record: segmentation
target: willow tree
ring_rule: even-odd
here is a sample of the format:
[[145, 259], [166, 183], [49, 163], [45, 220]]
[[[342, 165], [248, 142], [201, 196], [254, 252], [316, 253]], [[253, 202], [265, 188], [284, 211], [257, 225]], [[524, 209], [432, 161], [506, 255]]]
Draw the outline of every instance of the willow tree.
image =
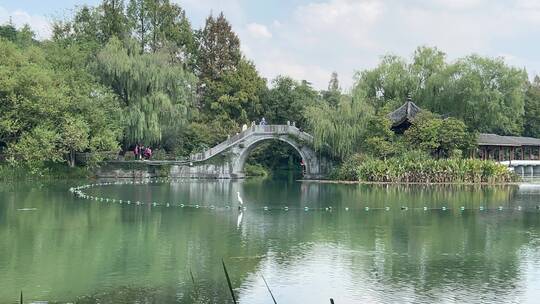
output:
[[103, 83], [109, 84], [123, 102], [124, 107], [125, 144], [129, 145], [139, 142], [149, 144], [159, 144], [165, 129], [182, 125], [187, 119], [188, 111], [194, 100], [195, 94], [196, 77], [183, 69], [181, 65], [169, 64], [168, 55], [162, 52], [150, 53], [141, 52], [140, 44], [133, 40], [127, 40], [123, 43], [114, 37], [97, 56], [97, 71]]
[[495, 133], [503, 135], [512, 134], [521, 134], [523, 120], [525, 93], [527, 81], [527, 74], [521, 69], [508, 66], [502, 58], [489, 58], [472, 55], [458, 60], [443, 71], [441, 76], [443, 83], [439, 92], [432, 97], [433, 103], [437, 105], [435, 109], [440, 114], [445, 114], [462, 120], [472, 129], [480, 132]]
[[334, 156], [338, 158], [343, 159], [360, 150], [363, 142], [367, 123], [372, 116], [373, 112], [373, 108], [368, 103], [364, 93], [360, 91], [355, 91], [352, 97], [343, 97], [336, 108], [326, 103], [322, 103], [307, 108], [306, 113], [306, 117], [314, 138], [314, 145], [317, 150], [325, 150], [329, 152]]
[[371, 70], [367, 70], [357, 73], [356, 78], [355, 89], [364, 91], [369, 102], [378, 112], [386, 106], [397, 107], [406, 97], [411, 91], [414, 86], [414, 81], [409, 69], [407, 62], [403, 58], [392, 55], [387, 55], [382, 57], [381, 61], [377, 67]]
[[524, 116], [524, 135], [539, 138], [540, 136], [540, 77], [536, 76], [533, 81], [527, 85], [527, 89], [525, 97]]

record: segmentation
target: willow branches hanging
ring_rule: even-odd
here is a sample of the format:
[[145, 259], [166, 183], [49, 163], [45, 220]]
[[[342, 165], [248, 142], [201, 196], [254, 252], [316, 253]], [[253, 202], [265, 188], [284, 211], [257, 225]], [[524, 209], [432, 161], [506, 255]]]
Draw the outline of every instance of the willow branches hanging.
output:
[[124, 118], [126, 143], [130, 144], [139, 142], [154, 144], [161, 142], [163, 132], [166, 128], [181, 125], [187, 120], [188, 110], [195, 99], [195, 91], [196, 77], [183, 69], [181, 65], [171, 65], [166, 54], [158, 52], [154, 53], [147, 53], [141, 52], [140, 47], [135, 41], [129, 40], [124, 43], [116, 39], [112, 39], [98, 55], [97, 68], [103, 82], [110, 84], [123, 101], [125, 108]]

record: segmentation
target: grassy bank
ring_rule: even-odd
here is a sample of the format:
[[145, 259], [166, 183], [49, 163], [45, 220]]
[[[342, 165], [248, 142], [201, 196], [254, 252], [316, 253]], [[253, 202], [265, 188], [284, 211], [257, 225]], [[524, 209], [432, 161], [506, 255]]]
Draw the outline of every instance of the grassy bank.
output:
[[438, 160], [434, 159], [414, 158], [390, 158], [385, 160], [369, 158], [363, 159], [357, 156], [345, 161], [333, 175], [332, 177], [337, 180], [371, 182], [392, 183], [508, 183], [518, 181], [518, 177], [507, 169], [507, 167], [492, 161], [485, 161], [474, 159], [442, 159]]

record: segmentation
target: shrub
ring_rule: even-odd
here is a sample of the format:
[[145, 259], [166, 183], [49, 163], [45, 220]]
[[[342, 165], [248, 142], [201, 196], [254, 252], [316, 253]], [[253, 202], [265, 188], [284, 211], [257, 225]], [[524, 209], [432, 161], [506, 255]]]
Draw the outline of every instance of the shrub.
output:
[[421, 154], [416, 154], [413, 152], [400, 157], [396, 157], [385, 160], [366, 158], [360, 162], [354, 163], [351, 161], [345, 162], [338, 170], [340, 179], [376, 182], [417, 183], [503, 183], [517, 181], [517, 176], [509, 171], [506, 166], [497, 163], [492, 161], [485, 161], [473, 159], [446, 159], [436, 160], [428, 158]]
[[366, 156], [362, 154], [354, 154], [348, 158], [335, 170], [331, 174], [331, 178], [337, 180], [348, 180], [355, 181], [359, 180], [358, 169], [362, 163], [366, 158]]
[[266, 168], [258, 164], [246, 164], [244, 168], [244, 174], [245, 172], [246, 176], [259, 177], [265, 177], [269, 175], [269, 174]]
[[153, 151], [152, 155], [152, 159], [157, 160], [167, 160], [168, 158], [168, 156], [165, 150], [161, 149], [156, 149], [158, 150]]

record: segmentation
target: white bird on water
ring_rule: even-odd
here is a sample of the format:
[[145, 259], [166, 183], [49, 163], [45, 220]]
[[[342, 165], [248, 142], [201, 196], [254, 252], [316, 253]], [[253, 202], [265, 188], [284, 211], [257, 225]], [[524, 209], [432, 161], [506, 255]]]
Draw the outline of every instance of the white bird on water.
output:
[[243, 204], [243, 200], [241, 196], [240, 197], [240, 192], [237, 192], [237, 197], [239, 204], [239, 209], [242, 209], [244, 202]]

